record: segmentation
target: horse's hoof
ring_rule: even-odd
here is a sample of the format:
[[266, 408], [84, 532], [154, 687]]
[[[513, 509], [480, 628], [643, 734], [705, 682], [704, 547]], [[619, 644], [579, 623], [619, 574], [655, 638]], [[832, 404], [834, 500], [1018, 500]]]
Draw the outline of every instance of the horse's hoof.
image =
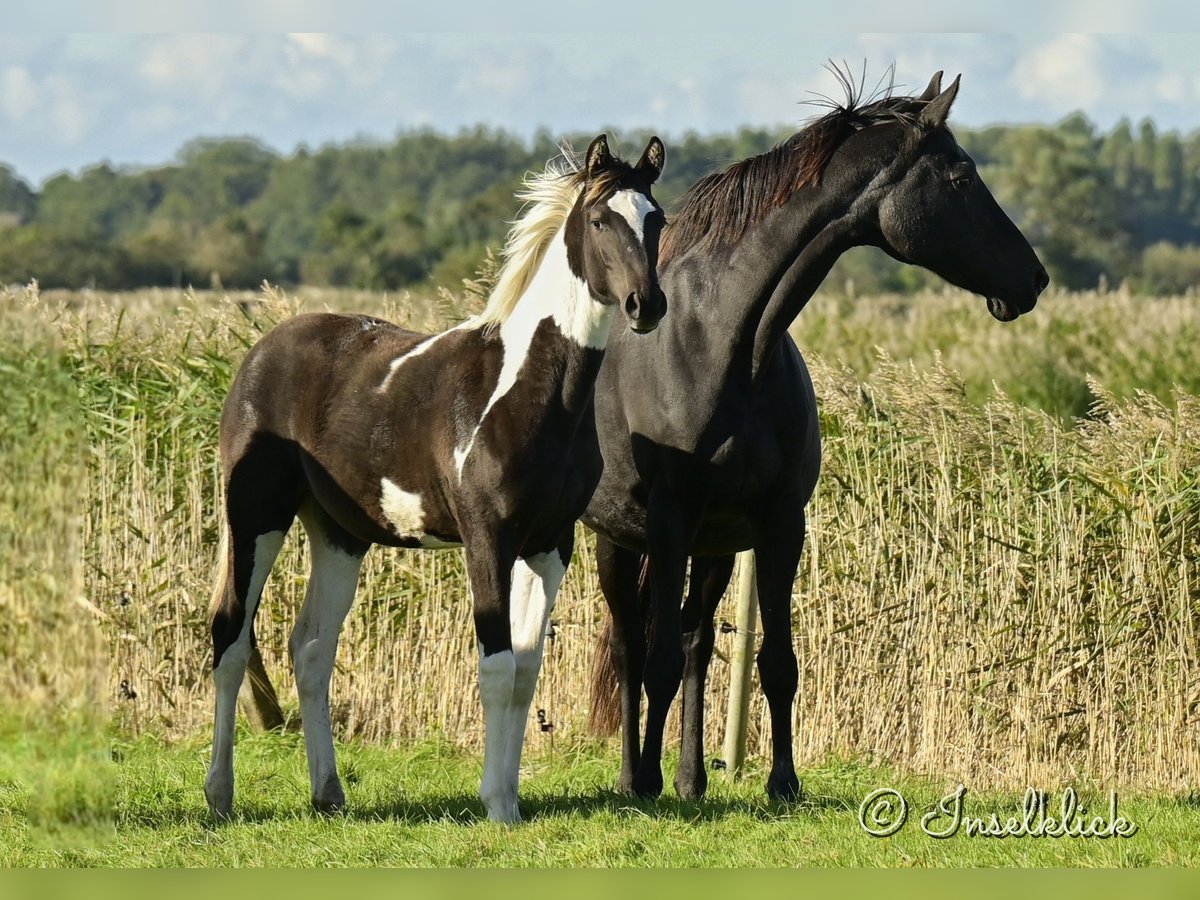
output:
[[677, 795], [681, 800], [696, 801], [703, 799], [707, 788], [707, 777], [696, 778], [676, 779], [674, 785]]
[[773, 775], [768, 779], [766, 791], [769, 797], [773, 800], [785, 802], [794, 802], [800, 799], [802, 794], [800, 782], [795, 773], [777, 777]]
[[514, 802], [510, 804], [504, 804], [497, 808], [488, 810], [488, 819], [493, 822], [506, 825], [516, 825], [521, 823], [522, 819], [518, 804]]
[[663, 784], [661, 770], [647, 772], [639, 772], [635, 774], [632, 786], [633, 794], [641, 799], [650, 800], [656, 799], [662, 794]]
[[312, 807], [318, 813], [326, 815], [333, 815], [342, 811], [345, 806], [345, 794], [339, 781], [334, 777], [325, 782], [321, 790], [314, 794], [312, 798]]
[[627, 796], [635, 796], [634, 783], [634, 778], [632, 773], [622, 773], [618, 778], [614, 786], [614, 790], [618, 793]]
[[208, 807], [211, 815], [215, 822], [222, 824], [229, 823], [232, 819], [232, 803], [224, 806], [219, 806], [209, 801]]
[[232, 817], [232, 787], [224, 788], [215, 784], [210, 780], [205, 783], [204, 790], [209, 811], [214, 820], [220, 823], [228, 822]]

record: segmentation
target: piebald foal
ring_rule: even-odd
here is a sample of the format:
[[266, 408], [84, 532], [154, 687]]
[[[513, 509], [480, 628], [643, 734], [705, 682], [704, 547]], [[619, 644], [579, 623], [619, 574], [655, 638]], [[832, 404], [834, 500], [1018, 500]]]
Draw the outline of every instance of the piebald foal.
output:
[[235, 702], [254, 640], [253, 619], [266, 579], [293, 519], [299, 516], [310, 541], [312, 567], [306, 597], [288, 644], [297, 678], [314, 808], [335, 812], [346, 802], [335, 764], [328, 696], [338, 636], [355, 594], [362, 558], [372, 544], [417, 548], [465, 547], [479, 651], [479, 683], [486, 733], [481, 797], [491, 820], [518, 822], [517, 790], [523, 737], [541, 660], [545, 626], [571, 555], [574, 527], [599, 479], [602, 464], [588, 410], [616, 305], [620, 305], [634, 331], [652, 331], [665, 311], [665, 297], [656, 279], [657, 243], [665, 219], [650, 190], [664, 163], [664, 145], [654, 137], [634, 167], [612, 157], [603, 134], [591, 143], [581, 169], [569, 161], [528, 179], [523, 197], [531, 204], [512, 229], [498, 281], [482, 314], [438, 335], [415, 334], [370, 316], [302, 315], [274, 329], [248, 352], [224, 405], [219, 429], [227, 523], [212, 621], [216, 699], [213, 756], [204, 788], [211, 811], [220, 820], [232, 815]]

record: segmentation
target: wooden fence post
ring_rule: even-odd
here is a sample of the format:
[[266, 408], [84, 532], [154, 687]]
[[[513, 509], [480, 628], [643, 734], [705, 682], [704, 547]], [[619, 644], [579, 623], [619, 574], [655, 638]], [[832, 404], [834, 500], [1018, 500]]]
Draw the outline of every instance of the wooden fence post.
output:
[[754, 656], [758, 607], [755, 561], [753, 550], [738, 553], [738, 571], [736, 597], [736, 628], [731, 656], [731, 675], [723, 753], [728, 775], [735, 778], [740, 775], [746, 755], [747, 725]]

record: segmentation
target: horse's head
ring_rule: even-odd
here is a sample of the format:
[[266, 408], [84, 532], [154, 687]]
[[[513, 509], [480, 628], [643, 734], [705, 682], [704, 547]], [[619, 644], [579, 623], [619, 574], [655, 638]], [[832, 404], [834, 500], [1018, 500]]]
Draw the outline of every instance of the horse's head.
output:
[[605, 134], [591, 142], [585, 157], [582, 189], [568, 219], [566, 237], [571, 268], [587, 283], [592, 294], [600, 303], [620, 305], [634, 331], [651, 332], [666, 312], [666, 299], [657, 279], [658, 242], [666, 218], [652, 194], [652, 186], [660, 174], [666, 156], [662, 142], [656, 137], [651, 138], [638, 162], [633, 167], [611, 155]]
[[887, 161], [867, 190], [878, 207], [878, 245], [895, 258], [927, 268], [952, 283], [986, 298], [989, 311], [999, 321], [1010, 321], [1033, 309], [1039, 296], [1049, 282], [1048, 274], [1026, 239], [1002, 209], [980, 177], [975, 164], [946, 127], [947, 118], [959, 88], [959, 77], [943, 92], [939, 71], [921, 96], [911, 99], [911, 115], [891, 125], [864, 129], [846, 143], [874, 144], [866, 155]]

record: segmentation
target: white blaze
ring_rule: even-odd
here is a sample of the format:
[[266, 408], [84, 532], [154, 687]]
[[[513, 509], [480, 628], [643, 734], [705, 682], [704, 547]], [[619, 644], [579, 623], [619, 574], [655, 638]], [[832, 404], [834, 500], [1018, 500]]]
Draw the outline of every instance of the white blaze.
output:
[[613, 194], [608, 201], [609, 207], [624, 218], [630, 226], [639, 241], [643, 241], [645, 219], [656, 208], [651, 200], [643, 193], [633, 190], [623, 190]]

